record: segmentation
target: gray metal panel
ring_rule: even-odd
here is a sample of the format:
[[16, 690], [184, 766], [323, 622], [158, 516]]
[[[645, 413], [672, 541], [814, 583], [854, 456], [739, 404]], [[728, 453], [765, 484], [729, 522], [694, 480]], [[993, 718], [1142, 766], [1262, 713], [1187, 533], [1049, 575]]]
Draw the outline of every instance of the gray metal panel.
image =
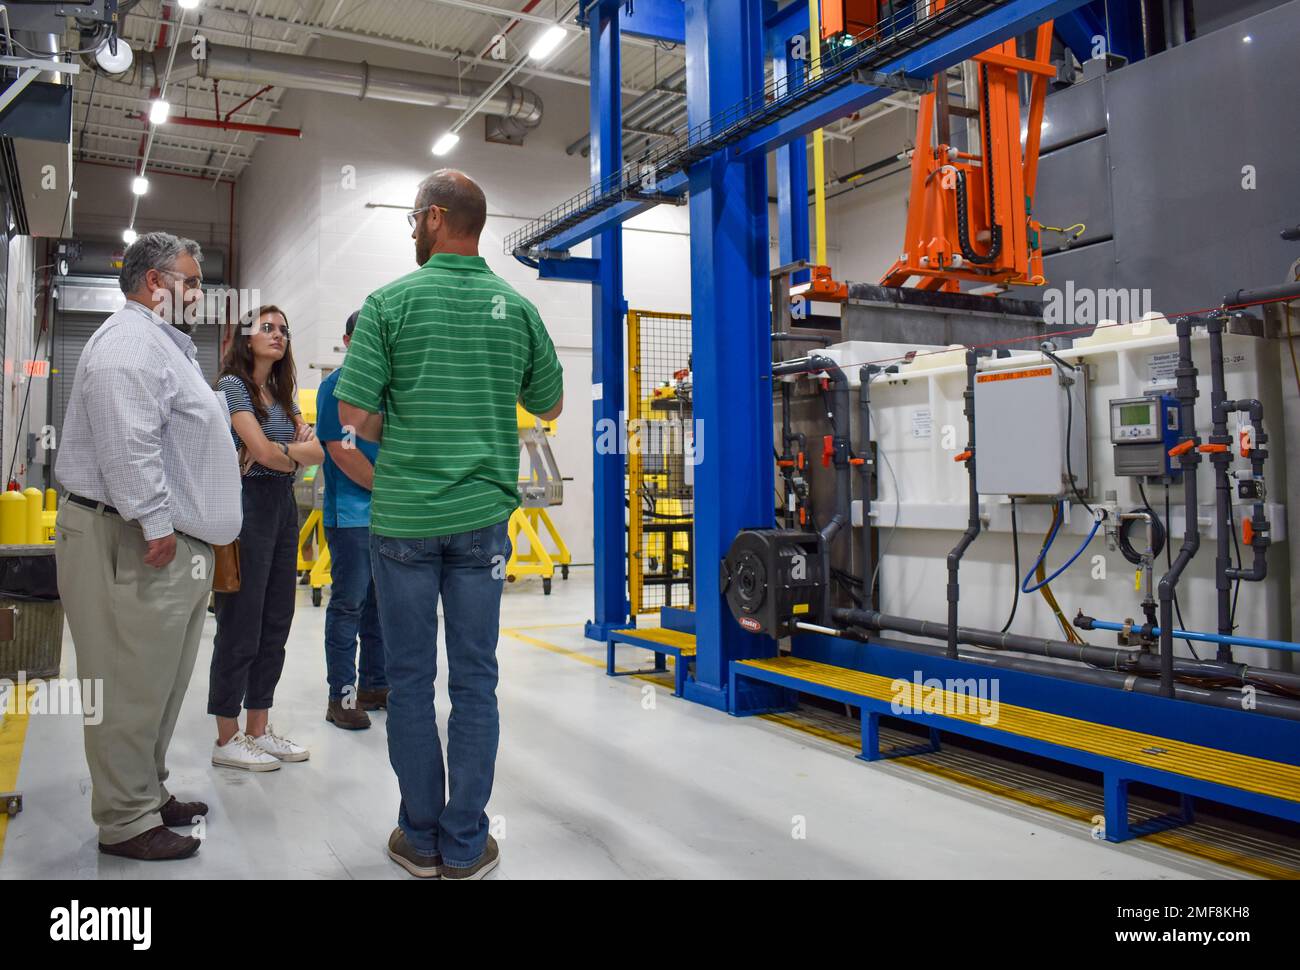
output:
[[[1115, 285], [1115, 246], [1112, 240], [1062, 252], [1044, 258], [1044, 273], [1050, 288], [1064, 291], [1067, 284], [1072, 282], [1076, 291], [1086, 288], [1095, 289], [1112, 289]], [[1045, 288], [1035, 288], [1017, 292], [1017, 295], [1027, 299], [1044, 299]]]
[[[1295, 58], [1300, 45], [1300, 0], [1294, 1], [1242, 23], [1240, 30], [1221, 30], [1113, 73], [1107, 83], [1119, 287], [1151, 287], [1154, 305], [1170, 312], [1217, 304], [1228, 289], [1278, 283], [1298, 254], [1296, 245], [1279, 240], [1279, 229], [1296, 222], [1297, 176], [1300, 172], [1300, 125], [1296, 123]], [[1243, 166], [1254, 166], [1256, 189], [1243, 189]], [[1240, 35], [1248, 30], [1253, 42], [1243, 43]]]
[[[1043, 225], [1065, 228], [1078, 223], [1085, 223], [1086, 229], [1077, 242], [1083, 245], [1112, 237], [1114, 230], [1111, 197], [1111, 165], [1108, 149], [1109, 138], [1104, 134], [1059, 150], [1040, 160], [1038, 183], [1034, 206], [1034, 215]], [[1044, 232], [1044, 253], [1052, 253], [1062, 248], [1066, 237], [1054, 232]]]
[[1065, 145], [1093, 137], [1106, 131], [1105, 78], [1100, 77], [1050, 94], [1045, 100], [1044, 121], [1041, 138], [1040, 154], [1045, 155]]

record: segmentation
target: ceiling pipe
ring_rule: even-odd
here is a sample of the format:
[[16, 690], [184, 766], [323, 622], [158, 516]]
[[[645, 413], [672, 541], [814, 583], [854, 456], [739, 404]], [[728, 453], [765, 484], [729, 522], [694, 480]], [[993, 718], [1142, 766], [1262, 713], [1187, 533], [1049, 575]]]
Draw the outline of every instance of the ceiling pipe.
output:
[[[181, 116], [179, 117], [170, 117], [164, 124], [268, 135], [275, 135], [302, 139], [302, 129], [287, 127]], [[147, 115], [127, 115], [134, 120], [148, 121]], [[227, 147], [222, 142], [219, 147]]]
[[[346, 95], [365, 100], [379, 100], [464, 111], [477, 102], [490, 87], [487, 83], [374, 65], [245, 48], [207, 44], [207, 58], [177, 65], [172, 72], [173, 83], [196, 77], [225, 80]], [[540, 123], [543, 105], [539, 96], [531, 89], [506, 83], [480, 106], [484, 113], [510, 118], [530, 129]], [[144, 83], [150, 84], [161, 72], [156, 58], [141, 58]]]

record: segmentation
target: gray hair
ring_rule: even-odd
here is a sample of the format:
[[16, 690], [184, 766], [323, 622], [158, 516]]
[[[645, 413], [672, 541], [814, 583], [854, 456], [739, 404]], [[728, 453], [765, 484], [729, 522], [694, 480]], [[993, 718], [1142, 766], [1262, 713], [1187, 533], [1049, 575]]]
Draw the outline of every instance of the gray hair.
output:
[[478, 238], [486, 222], [486, 197], [480, 186], [462, 172], [452, 169], [441, 169], [424, 179], [418, 188], [415, 205], [416, 209], [423, 209], [435, 204], [445, 209], [445, 218], [451, 231], [461, 237]]
[[152, 232], [140, 236], [126, 250], [119, 278], [120, 287], [123, 293], [128, 295], [137, 291], [143, 283], [147, 272], [151, 270], [171, 270], [179, 257], [183, 254], [191, 255], [197, 263], [202, 261], [202, 254], [198, 243], [191, 239], [183, 238], [164, 232]]

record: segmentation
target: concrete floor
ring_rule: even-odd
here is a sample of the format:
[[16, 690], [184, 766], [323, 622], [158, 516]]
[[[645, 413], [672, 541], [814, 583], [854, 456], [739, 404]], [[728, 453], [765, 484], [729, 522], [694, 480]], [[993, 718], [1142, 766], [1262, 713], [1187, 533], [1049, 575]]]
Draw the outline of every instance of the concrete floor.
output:
[[[489, 806], [503, 850], [497, 878], [1145, 878], [1240, 877], [1241, 873], [1147, 842], [1115, 846], [1091, 839], [1085, 824], [945, 781], [896, 763], [864, 765], [846, 748], [766, 720], [734, 718], [673, 698], [668, 690], [635, 678], [605, 678], [603, 648], [580, 635], [591, 601], [591, 570], [577, 568], [545, 598], [537, 580], [515, 583], [505, 595], [500, 646], [502, 735], [495, 793]], [[204, 713], [213, 622], [211, 618], [170, 754], [172, 792], [210, 804], [206, 841], [195, 859], [146, 865], [98, 854], [78, 718], [30, 717], [19, 777], [26, 811], [10, 822], [0, 861], [0, 878], [410, 878], [385, 857], [385, 840], [394, 825], [399, 793], [387, 759], [383, 712], [368, 732], [343, 732], [324, 722], [323, 608], [313, 608], [302, 590], [272, 723], [282, 732], [310, 748], [311, 760], [262, 775], [211, 767], [212, 721]], [[74, 676], [69, 638], [64, 676]]]

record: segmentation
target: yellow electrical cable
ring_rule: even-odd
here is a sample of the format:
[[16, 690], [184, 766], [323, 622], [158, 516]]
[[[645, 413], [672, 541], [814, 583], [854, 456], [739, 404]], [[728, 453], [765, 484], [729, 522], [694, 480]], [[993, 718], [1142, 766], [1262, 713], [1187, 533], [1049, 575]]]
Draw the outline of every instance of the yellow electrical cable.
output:
[[[1040, 555], [1038, 564], [1035, 574], [1036, 580], [1041, 584], [1039, 591], [1055, 616], [1067, 640], [1072, 643], [1080, 644], [1084, 642], [1074, 629], [1065, 615], [1051, 590], [1049, 585], [1043, 582], [1046, 577], [1046, 570], [1045, 557]], [[1053, 505], [1053, 516], [1047, 533], [1049, 537], [1055, 528], [1060, 517], [1060, 505]], [[1045, 536], [1043, 546], [1047, 545], [1047, 540]]]
[[[815, 247], [816, 265], [827, 265], [826, 240], [825, 152], [823, 130], [819, 128], [813, 132], [813, 156]], [[809, 82], [821, 77], [821, 21], [819, 0], [809, 0], [810, 35]]]

